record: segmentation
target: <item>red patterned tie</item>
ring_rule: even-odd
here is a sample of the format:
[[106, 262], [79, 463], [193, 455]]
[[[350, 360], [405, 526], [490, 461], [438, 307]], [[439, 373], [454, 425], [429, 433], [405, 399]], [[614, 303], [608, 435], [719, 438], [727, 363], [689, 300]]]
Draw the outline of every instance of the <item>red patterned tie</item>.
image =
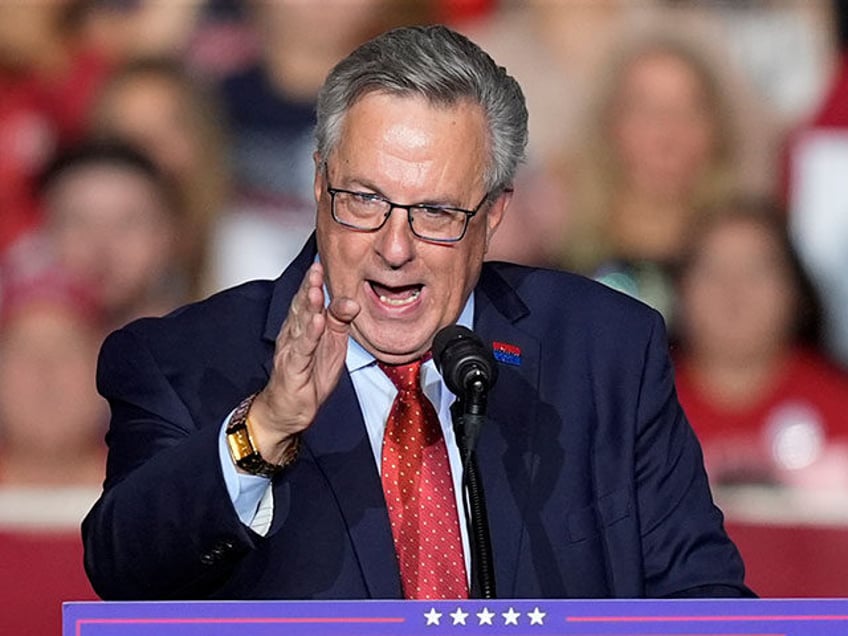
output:
[[381, 475], [391, 523], [405, 597], [409, 599], [451, 599], [468, 597], [467, 582], [454, 492], [446, 446], [435, 409], [423, 393], [420, 380], [421, 359], [408, 364], [393, 366], [379, 364], [398, 390], [388, 418], [382, 446]]

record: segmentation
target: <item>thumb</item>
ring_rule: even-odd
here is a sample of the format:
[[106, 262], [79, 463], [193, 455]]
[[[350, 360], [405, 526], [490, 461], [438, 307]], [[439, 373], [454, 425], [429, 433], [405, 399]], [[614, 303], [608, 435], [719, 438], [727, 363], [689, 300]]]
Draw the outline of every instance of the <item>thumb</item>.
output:
[[360, 311], [360, 305], [352, 299], [343, 297], [339, 297], [332, 300], [328, 307], [327, 314], [327, 327], [333, 331], [338, 332], [348, 332], [350, 324], [356, 317]]

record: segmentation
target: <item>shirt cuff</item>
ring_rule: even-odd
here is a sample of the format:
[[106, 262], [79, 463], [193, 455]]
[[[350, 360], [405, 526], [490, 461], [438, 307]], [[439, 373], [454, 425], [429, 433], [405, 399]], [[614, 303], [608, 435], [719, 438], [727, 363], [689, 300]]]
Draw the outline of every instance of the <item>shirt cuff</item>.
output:
[[242, 523], [249, 527], [253, 528], [254, 523], [260, 503], [266, 495], [266, 491], [270, 491], [271, 479], [263, 476], [247, 474], [239, 472], [231, 458], [226, 438], [226, 428], [232, 413], [230, 413], [222, 424], [219, 436], [219, 458], [228, 493], [237, 514]]

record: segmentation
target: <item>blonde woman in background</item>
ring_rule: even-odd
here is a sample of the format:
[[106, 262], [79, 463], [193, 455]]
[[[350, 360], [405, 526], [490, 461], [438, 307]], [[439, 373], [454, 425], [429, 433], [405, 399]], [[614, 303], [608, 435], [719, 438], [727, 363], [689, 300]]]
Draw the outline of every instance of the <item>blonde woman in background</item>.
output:
[[569, 209], [570, 225], [565, 239], [562, 266], [594, 276], [655, 306], [669, 318], [673, 305], [668, 271], [679, 258], [684, 232], [700, 207], [722, 199], [733, 189], [735, 174], [735, 131], [728, 96], [716, 69], [700, 50], [676, 36], [663, 32], [652, 32], [627, 42], [612, 54], [591, 108], [591, 120], [583, 127], [585, 138], [566, 168], [570, 197]]

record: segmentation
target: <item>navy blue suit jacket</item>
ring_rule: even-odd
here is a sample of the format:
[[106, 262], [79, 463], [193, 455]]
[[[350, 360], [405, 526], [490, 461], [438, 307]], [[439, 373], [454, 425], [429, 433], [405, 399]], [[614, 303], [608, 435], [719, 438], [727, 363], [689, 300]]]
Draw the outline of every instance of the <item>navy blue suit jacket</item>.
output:
[[[663, 324], [657, 313], [632, 299], [575, 275], [504, 264], [485, 263], [476, 291], [474, 329], [486, 343], [502, 342], [520, 348], [520, 364], [500, 363], [498, 380], [489, 397], [489, 417], [476, 449], [488, 503], [498, 594], [503, 597], [747, 596], [740, 557], [723, 530], [721, 514], [711, 501], [698, 444], [676, 399]], [[225, 488], [217, 447], [221, 421], [244, 397], [263, 388], [269, 377], [275, 340], [291, 300], [315, 254], [314, 238], [279, 280], [248, 283], [159, 319], [142, 319], [112, 334], [102, 347], [97, 385], [112, 407], [107, 476], [102, 496], [83, 523], [86, 568], [97, 593], [111, 599], [224, 598], [326, 599], [403, 597], [381, 484], [353, 386], [346, 372], [305, 435], [299, 460], [273, 480], [275, 514], [269, 534], [262, 538], [240, 523]]]

